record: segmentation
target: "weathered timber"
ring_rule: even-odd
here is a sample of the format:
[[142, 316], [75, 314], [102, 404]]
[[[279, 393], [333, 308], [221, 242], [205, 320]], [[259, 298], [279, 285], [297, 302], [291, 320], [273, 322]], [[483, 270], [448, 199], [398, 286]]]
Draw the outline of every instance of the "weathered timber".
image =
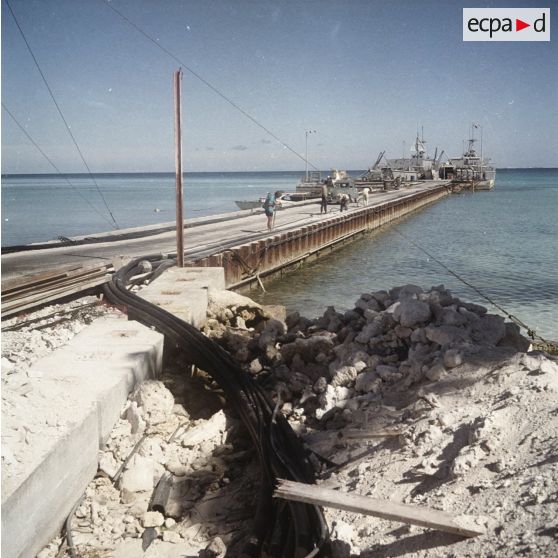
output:
[[465, 537], [475, 537], [485, 533], [485, 529], [477, 524], [474, 516], [454, 516], [446, 512], [424, 507], [420, 507], [386, 501], [353, 494], [344, 493], [316, 485], [312, 485], [279, 479], [273, 497], [302, 502], [369, 515], [383, 519], [406, 523], [464, 536]]

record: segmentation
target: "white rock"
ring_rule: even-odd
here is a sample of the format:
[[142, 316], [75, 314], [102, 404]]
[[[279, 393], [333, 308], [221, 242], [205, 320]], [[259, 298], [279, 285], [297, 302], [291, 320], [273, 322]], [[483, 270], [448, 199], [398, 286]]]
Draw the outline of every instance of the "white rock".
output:
[[116, 473], [119, 467], [119, 466], [112, 452], [102, 452], [100, 456], [98, 468], [112, 478]]
[[335, 389], [335, 397], [337, 401], [343, 401], [348, 399], [352, 396], [353, 392], [353, 390], [349, 388], [340, 386], [336, 386]]
[[184, 465], [176, 460], [171, 460], [166, 465], [167, 470], [177, 477], [181, 477], [187, 474], [188, 471], [190, 470], [188, 466]]
[[163, 451], [161, 447], [162, 441], [157, 438], [153, 438], [147, 437], [142, 443], [138, 451], [138, 454], [145, 457], [149, 457], [153, 459], [158, 462], [163, 461], [164, 457]]
[[262, 309], [262, 307], [251, 299], [241, 295], [232, 291], [215, 289], [210, 288], [208, 291], [208, 311], [214, 314], [219, 314], [223, 308], [233, 307], [241, 307]]
[[191, 427], [180, 437], [181, 442], [184, 447], [188, 447], [196, 445], [209, 440], [215, 440], [220, 443], [226, 428], [226, 418], [224, 412], [221, 410], [216, 413], [208, 420]]
[[355, 367], [351, 366], [343, 366], [335, 371], [332, 378], [331, 382], [331, 386], [335, 387], [338, 386], [347, 386], [354, 382], [357, 376], [357, 371]]
[[357, 373], [359, 373], [363, 371], [367, 366], [366, 362], [360, 360], [356, 362], [353, 365], [357, 371]]
[[319, 420], [329, 411], [335, 407], [336, 400], [335, 393], [335, 388], [330, 384], [327, 385], [326, 391], [318, 396], [318, 400], [321, 408], [316, 409], [315, 414], [316, 418]]
[[176, 523], [176, 521], [172, 518], [168, 517], [170, 518], [166, 518], [164, 524], [166, 528], [170, 528], [174, 526]]
[[351, 544], [353, 538], [355, 533], [353, 527], [347, 523], [339, 519], [336, 519], [332, 530], [332, 537], [343, 541], [349, 544]]
[[223, 558], [227, 552], [227, 548], [223, 540], [219, 537], [215, 537], [209, 544], [205, 549], [214, 553], [216, 558]]
[[399, 301], [397, 301], [388, 306], [387, 306], [385, 311], [390, 314], [394, 314], [399, 308], [401, 304]]
[[131, 396], [131, 401], [137, 403], [138, 407], [142, 407], [142, 414], [149, 424], [156, 424], [164, 421], [168, 419], [172, 413], [174, 403], [174, 399], [170, 391], [159, 381], [147, 381], [140, 384]]
[[147, 511], [143, 516], [142, 521], [142, 525], [144, 528], [155, 527], [161, 527], [164, 523], [164, 516], [160, 512], [154, 511]]
[[154, 461], [150, 458], [136, 454], [131, 459], [121, 477], [119, 485], [121, 490], [126, 490], [133, 492], [151, 491], [153, 489], [154, 475]]
[[126, 411], [125, 418], [131, 425], [131, 434], [141, 433], [144, 431], [146, 424], [143, 419], [141, 410], [139, 409], [136, 401], [132, 401]]
[[181, 538], [179, 534], [175, 531], [168, 531], [168, 530], [163, 532], [163, 541], [165, 542], [176, 543], [174, 544], [179, 543], [181, 542]]

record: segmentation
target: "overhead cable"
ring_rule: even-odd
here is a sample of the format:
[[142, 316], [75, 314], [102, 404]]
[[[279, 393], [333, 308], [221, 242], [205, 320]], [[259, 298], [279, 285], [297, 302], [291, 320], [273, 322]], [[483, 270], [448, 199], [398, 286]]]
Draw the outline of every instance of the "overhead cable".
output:
[[162, 45], [158, 40], [154, 38], [132, 21], [126, 16], [112, 5], [109, 0], [102, 0], [108, 7], [153, 44], [178, 63], [187, 71], [250, 120], [250, 121], [263, 130], [280, 144], [287, 149], [304, 162], [309, 164], [315, 170], [319, 170], [317, 167], [283, 141], [275, 134], [250, 114], [190, 67], [176, 55]]
[[3, 108], [27, 138], [62, 178], [64, 180], [70, 185], [95, 212], [112, 227], [113, 223], [89, 201], [82, 193], [60, 170], [25, 129], [18, 121], [12, 113], [3, 102], [1, 104]]
[[514, 323], [520, 327], [525, 329], [528, 335], [532, 340], [537, 339], [548, 345], [553, 345], [555, 344], [545, 339], [539, 335], [531, 328], [521, 320], [509, 312], [499, 304], [481, 291], [474, 285], [459, 275], [419, 244], [404, 234], [396, 227], [394, 227], [394, 231], [425, 254], [462, 283], [469, 287], [481, 297], [495, 307]]
[[68, 133], [73, 141], [74, 145], [80, 156], [83, 163], [87, 170], [89, 175], [95, 186], [117, 230], [119, 227], [113, 214], [110, 209], [102, 192], [96, 181], [74, 136], [69, 125], [64, 116], [51, 88], [48, 83], [44, 74], [22, 29], [8, 0], [5, 0], [10, 12], [21, 35], [33, 60], [50, 95], [65, 126]]

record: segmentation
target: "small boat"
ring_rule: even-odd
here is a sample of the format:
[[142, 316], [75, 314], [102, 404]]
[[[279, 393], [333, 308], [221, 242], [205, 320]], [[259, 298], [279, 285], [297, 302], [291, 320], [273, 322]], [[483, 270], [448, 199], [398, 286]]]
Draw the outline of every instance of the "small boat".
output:
[[[266, 197], [265, 195], [257, 200], [253, 200], [235, 201], [236, 205], [242, 210], [250, 210], [261, 209], [265, 201]], [[277, 209], [280, 209], [294, 205], [296, 202], [296, 196], [292, 194], [288, 193], [276, 193], [276, 197]]]

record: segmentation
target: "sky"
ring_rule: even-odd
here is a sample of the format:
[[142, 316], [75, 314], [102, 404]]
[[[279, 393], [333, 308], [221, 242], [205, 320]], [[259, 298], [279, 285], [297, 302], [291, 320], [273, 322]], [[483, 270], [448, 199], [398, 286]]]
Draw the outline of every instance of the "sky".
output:
[[[504, 1], [481, 2], [384, 0], [8, 0], [85, 160], [92, 172], [170, 172], [174, 171], [173, 72], [182, 65], [183, 167], [185, 171], [244, 171], [303, 170], [307, 136], [309, 161], [317, 168], [365, 169], [373, 164], [380, 150], [390, 157], [408, 155], [418, 128], [422, 128], [431, 154], [436, 147], [455, 157], [460, 155], [472, 121], [482, 124], [484, 152], [500, 167], [558, 167], [558, 53], [555, 30], [551, 30], [553, 42], [462, 42], [462, 7], [551, 7], [552, 16], [556, 2]], [[2, 0], [2, 103], [62, 172], [88, 172], [9, 11], [6, 0]], [[52, 173], [53, 168], [16, 125], [6, 110], [2, 110], [2, 173]], [[110, 8], [119, 10], [136, 28]], [[226, 101], [226, 97], [251, 118]]]

